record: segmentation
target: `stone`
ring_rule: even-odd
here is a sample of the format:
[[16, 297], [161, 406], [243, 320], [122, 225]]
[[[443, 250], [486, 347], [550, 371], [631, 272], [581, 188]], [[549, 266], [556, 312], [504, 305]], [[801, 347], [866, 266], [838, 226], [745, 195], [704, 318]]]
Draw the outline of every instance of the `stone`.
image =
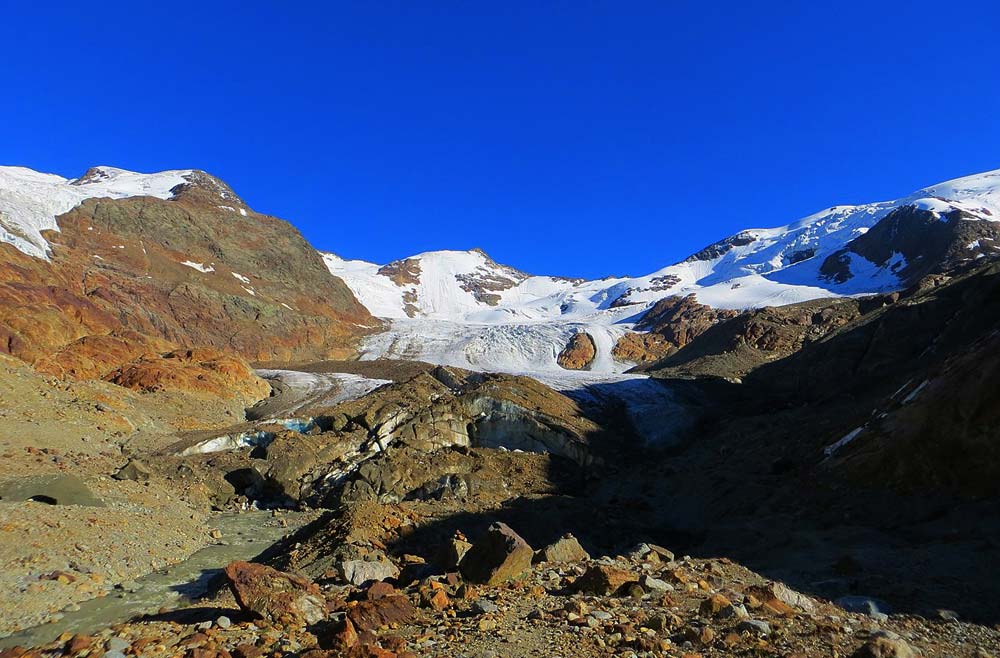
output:
[[717, 616], [722, 619], [729, 619], [734, 618], [740, 620], [748, 620], [750, 616], [744, 605], [731, 604], [719, 611]]
[[770, 634], [771, 630], [768, 623], [760, 620], [751, 620], [744, 620], [737, 625], [737, 631], [760, 636], [766, 636]]
[[149, 469], [134, 459], [132, 459], [111, 476], [116, 480], [122, 481], [129, 480], [127, 481], [145, 482], [149, 481], [151, 476]]
[[347, 583], [357, 586], [373, 581], [381, 581], [389, 578], [393, 578], [399, 575], [399, 569], [389, 560], [380, 558], [375, 560], [344, 560], [338, 566], [338, 570], [341, 576]]
[[473, 583], [495, 585], [517, 578], [532, 567], [533, 550], [526, 541], [504, 523], [496, 522], [491, 525], [484, 536], [465, 554], [459, 566], [463, 577]]
[[660, 593], [670, 591], [674, 591], [675, 588], [670, 584], [662, 580], [649, 575], [643, 575], [640, 579], [639, 584], [647, 591], [651, 593]]
[[215, 623], [219, 628], [226, 629], [230, 627], [232, 623], [228, 616], [221, 616], [217, 618]]
[[662, 562], [672, 562], [675, 558], [675, 554], [671, 551], [661, 546], [654, 544], [647, 544], [653, 553], [657, 554]]
[[593, 565], [576, 581], [575, 588], [581, 592], [598, 595], [607, 595], [616, 593], [629, 583], [638, 583], [638, 577], [632, 572], [619, 568], [606, 565]]
[[327, 640], [331, 648], [345, 650], [355, 646], [359, 643], [359, 637], [353, 623], [346, 617], [338, 626]]
[[880, 620], [886, 619], [891, 610], [887, 603], [878, 599], [862, 596], [845, 596], [837, 599], [834, 603], [847, 611], [867, 615]]
[[375, 581], [366, 591], [365, 595], [368, 600], [375, 600], [396, 594], [395, 588], [389, 583], [382, 581]]
[[481, 599], [476, 600], [472, 605], [472, 610], [478, 614], [487, 614], [497, 612], [499, 608], [496, 604], [488, 599]]
[[715, 594], [701, 602], [699, 609], [700, 614], [705, 617], [713, 617], [718, 616], [727, 608], [732, 606], [731, 602], [724, 596], [720, 594]]
[[90, 649], [94, 641], [92, 637], [87, 635], [77, 634], [69, 641], [66, 647], [67, 653], [73, 654], [77, 654], [86, 650]]
[[351, 604], [347, 611], [347, 617], [354, 625], [357, 630], [364, 633], [395, 623], [403, 624], [414, 618], [416, 611], [408, 597], [401, 595], [394, 595], [371, 601], [362, 601]]
[[582, 547], [577, 539], [571, 534], [567, 533], [558, 540], [541, 550], [540, 555], [541, 561], [558, 563], [583, 561], [591, 559], [589, 553]]
[[770, 582], [764, 585], [749, 588], [748, 592], [766, 605], [770, 602], [776, 600], [794, 608], [811, 613], [816, 611], [817, 604], [813, 599], [790, 588], [779, 582]]
[[252, 613], [272, 622], [282, 623], [287, 620], [308, 624], [317, 623], [326, 617], [326, 602], [319, 587], [314, 583], [300, 576], [283, 572], [261, 564], [236, 561], [226, 566], [224, 571], [229, 581], [229, 585], [241, 609]]
[[865, 644], [852, 654], [852, 658], [918, 658], [918, 653], [904, 640], [898, 635], [890, 631], [878, 631], [873, 633]]
[[449, 570], [457, 568], [467, 552], [472, 548], [472, 544], [461, 539], [455, 538], [446, 543], [442, 550], [441, 557], [441, 561], [444, 568]]
[[115, 636], [109, 639], [106, 645], [107, 651], [112, 651], [123, 652], [130, 647], [130, 643], [123, 638]]

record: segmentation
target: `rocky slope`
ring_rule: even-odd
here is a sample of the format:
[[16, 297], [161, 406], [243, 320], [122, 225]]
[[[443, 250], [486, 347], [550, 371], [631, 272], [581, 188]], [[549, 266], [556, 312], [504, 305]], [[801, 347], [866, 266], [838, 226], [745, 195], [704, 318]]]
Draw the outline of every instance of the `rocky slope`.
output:
[[[588, 369], [594, 373], [614, 373], [664, 356], [710, 326], [743, 310], [865, 294], [886, 293], [906, 288], [929, 274], [945, 272], [971, 261], [996, 255], [1000, 231], [1000, 171], [991, 171], [927, 187], [899, 200], [855, 206], [836, 206], [776, 229], [749, 229], [704, 248], [683, 261], [641, 277], [612, 277], [593, 281], [529, 275], [495, 262], [480, 250], [429, 252], [382, 266], [323, 254], [328, 269], [343, 280], [374, 315], [392, 320], [391, 331], [364, 347], [367, 357], [408, 358], [458, 366], [509, 372], [559, 372], [558, 356], [580, 331], [592, 336], [596, 354]], [[683, 299], [688, 299], [672, 319], [663, 313]], [[765, 221], [767, 209], [748, 209]]]
[[[162, 354], [180, 346], [211, 348], [250, 360], [300, 360], [350, 355], [357, 338], [378, 325], [341, 282], [329, 274], [315, 250], [286, 222], [254, 212], [225, 184], [204, 172], [183, 171], [144, 175], [101, 166], [72, 181], [15, 168], [0, 168], [0, 253], [0, 350], [34, 364], [45, 372], [79, 378], [103, 377], [147, 354]], [[148, 360], [130, 368], [145, 368], [147, 382], [153, 371]], [[160, 373], [178, 361], [161, 361]]]

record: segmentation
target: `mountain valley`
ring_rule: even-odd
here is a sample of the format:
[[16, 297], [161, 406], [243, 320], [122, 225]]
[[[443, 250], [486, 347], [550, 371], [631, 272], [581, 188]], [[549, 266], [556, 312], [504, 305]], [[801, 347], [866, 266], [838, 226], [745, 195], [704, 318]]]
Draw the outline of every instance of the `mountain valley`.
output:
[[[255, 212], [220, 179], [195, 169], [146, 174], [99, 166], [72, 180], [16, 167], [0, 167], [0, 584], [0, 657], [235, 658], [552, 655], [607, 656], [996, 656], [1000, 650], [1000, 583], [993, 577], [1000, 552], [1000, 443], [997, 390], [1000, 307], [1000, 169], [930, 186], [894, 201], [831, 208], [777, 228], [744, 230], [648, 275], [586, 280], [529, 274], [496, 262], [481, 249], [426, 252], [380, 265], [317, 250], [288, 222]], [[748, 223], [772, 225], [784, 220], [757, 214]]]

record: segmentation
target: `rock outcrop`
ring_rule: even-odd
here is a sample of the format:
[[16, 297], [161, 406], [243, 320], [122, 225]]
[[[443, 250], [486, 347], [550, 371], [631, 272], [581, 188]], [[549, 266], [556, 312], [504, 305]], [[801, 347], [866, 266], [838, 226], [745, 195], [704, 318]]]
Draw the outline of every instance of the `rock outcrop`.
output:
[[45, 235], [52, 249], [49, 260], [28, 256], [9, 244], [0, 244], [0, 350], [63, 377], [99, 378], [147, 353], [165, 353], [178, 347], [210, 347], [250, 360], [291, 360], [351, 355], [355, 339], [378, 325], [342, 282], [329, 274], [318, 253], [286, 222], [251, 211], [222, 181], [197, 171], [167, 199], [144, 197], [87, 199], [57, 219], [60, 231]]
[[647, 363], [659, 360], [683, 347], [721, 321], [737, 316], [738, 312], [729, 310], [717, 309], [698, 303], [695, 295], [691, 294], [683, 297], [671, 296], [658, 301], [646, 312], [634, 328], [645, 333], [627, 332], [614, 346], [612, 354], [617, 360], [638, 363]]
[[557, 356], [557, 364], [563, 368], [571, 370], [584, 370], [588, 369], [596, 356], [596, 346], [592, 337], [587, 332], [577, 332], [572, 337], [567, 345]]

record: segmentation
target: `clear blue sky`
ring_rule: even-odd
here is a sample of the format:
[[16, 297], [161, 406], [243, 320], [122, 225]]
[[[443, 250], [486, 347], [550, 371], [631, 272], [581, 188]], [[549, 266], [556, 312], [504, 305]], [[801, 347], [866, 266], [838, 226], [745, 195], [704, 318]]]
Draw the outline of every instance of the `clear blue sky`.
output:
[[380, 262], [431, 249], [482, 247], [497, 259], [531, 272], [581, 276], [650, 272], [744, 227], [778, 225], [833, 204], [888, 199], [940, 180], [1000, 167], [1000, 3], [992, 2], [438, 2], [30, 2], [0, 0], [0, 161], [76, 177], [94, 163], [143, 171], [199, 167], [223, 177], [256, 209], [290, 219], [317, 248]]

